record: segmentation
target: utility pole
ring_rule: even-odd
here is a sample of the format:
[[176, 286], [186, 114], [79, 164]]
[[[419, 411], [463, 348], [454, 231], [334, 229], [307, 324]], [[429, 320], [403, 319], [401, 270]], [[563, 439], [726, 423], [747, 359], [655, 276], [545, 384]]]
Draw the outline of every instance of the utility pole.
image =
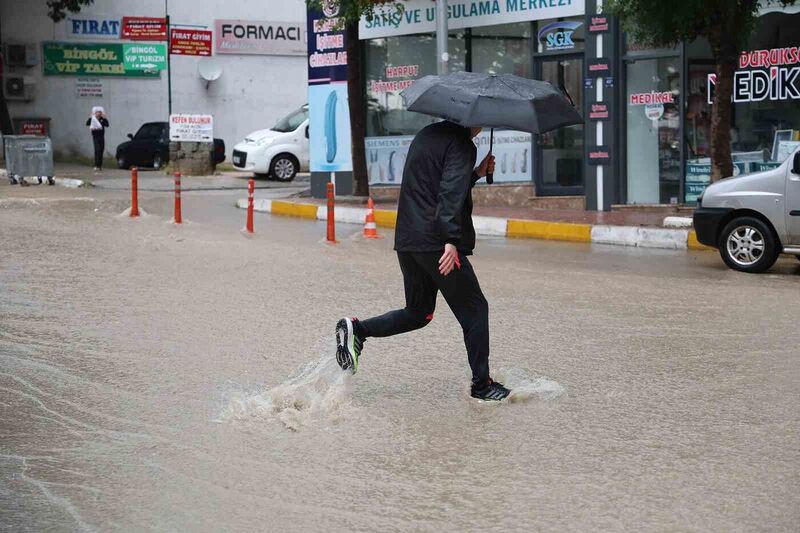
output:
[[167, 48], [166, 52], [167, 56], [168, 100], [168, 115], [172, 115], [172, 103], [171, 80], [171, 55], [170, 51], [171, 41], [170, 18], [168, 8], [168, 0], [165, 0], [165, 15], [167, 38]]
[[436, 0], [436, 32], [437, 54], [437, 75], [446, 75], [449, 71], [448, 36], [447, 0]]

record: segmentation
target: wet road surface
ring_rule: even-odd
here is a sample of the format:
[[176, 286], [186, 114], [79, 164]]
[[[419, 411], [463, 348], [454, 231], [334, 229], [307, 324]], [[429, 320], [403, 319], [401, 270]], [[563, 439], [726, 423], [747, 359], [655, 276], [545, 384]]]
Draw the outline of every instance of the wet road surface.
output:
[[480, 240], [473, 262], [491, 307], [492, 372], [517, 390], [512, 403], [484, 405], [468, 399], [466, 358], [457, 323], [441, 298], [434, 322], [422, 331], [394, 338], [368, 340], [358, 376], [343, 376], [333, 362], [333, 328], [339, 316], [369, 316], [402, 304], [402, 285], [389, 234], [381, 241], [362, 241], [357, 226], [339, 225], [337, 247], [323, 244], [324, 224], [256, 214], [256, 235], [241, 234], [245, 213], [232, 207], [240, 192], [185, 193], [183, 228], [170, 225], [171, 196], [145, 192], [140, 205], [150, 214], [135, 221], [118, 215], [128, 206], [124, 192], [1, 187], [0, 204], [0, 530], [19, 531], [795, 531], [800, 520], [800, 345], [796, 341], [800, 302], [800, 262], [784, 257], [768, 275], [746, 275], [727, 270], [717, 255], [532, 241]]

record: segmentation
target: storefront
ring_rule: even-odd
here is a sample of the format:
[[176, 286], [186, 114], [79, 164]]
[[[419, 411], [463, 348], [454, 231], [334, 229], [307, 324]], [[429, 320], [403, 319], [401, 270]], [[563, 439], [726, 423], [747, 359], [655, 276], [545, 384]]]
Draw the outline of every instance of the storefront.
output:
[[[614, 204], [693, 204], [710, 179], [709, 145], [711, 106], [715, 79], [709, 44], [702, 39], [668, 49], [650, 50], [636, 45], [619, 32], [617, 23], [601, 15], [586, 15], [599, 11], [594, 0], [560, 0], [546, 3], [463, 0], [450, 3], [449, 63], [451, 70], [505, 73], [549, 81], [569, 95], [585, 118], [585, 124], [541, 135], [507, 131], [496, 132], [497, 183], [530, 184], [536, 197], [584, 196], [587, 209], [609, 208]], [[763, 11], [757, 29], [736, 73], [732, 135], [732, 148], [736, 174], [756, 171], [777, 166], [800, 141], [800, 8], [774, 8]], [[407, 148], [416, 132], [434, 119], [404, 110], [399, 93], [416, 79], [436, 72], [433, 8], [428, 0], [409, 0], [403, 14], [361, 22], [360, 34], [364, 47], [367, 107], [367, 161], [370, 184], [399, 185]], [[479, 155], [486, 152], [486, 139], [480, 138]], [[544, 8], [508, 10], [524, 5]]]

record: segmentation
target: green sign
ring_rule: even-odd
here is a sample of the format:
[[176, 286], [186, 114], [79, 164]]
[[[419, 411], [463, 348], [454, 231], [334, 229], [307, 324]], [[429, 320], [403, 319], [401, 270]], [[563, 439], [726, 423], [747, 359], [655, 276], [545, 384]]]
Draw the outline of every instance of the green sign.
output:
[[[124, 45], [120, 43], [86, 44], [82, 43], [47, 42], [43, 44], [43, 73], [47, 76], [74, 76], [89, 77], [108, 76], [131, 77], [158, 77], [160, 68], [157, 63], [153, 62], [157, 66], [150, 70], [146, 70], [142, 68], [132, 68], [136, 63], [127, 64], [124, 49], [130, 46], [135, 47], [137, 45]], [[143, 45], [147, 48], [160, 46], [165, 53], [165, 45]], [[130, 56], [139, 56], [133, 52]]]
[[123, 44], [123, 59], [126, 70], [157, 71], [166, 69], [166, 44]]

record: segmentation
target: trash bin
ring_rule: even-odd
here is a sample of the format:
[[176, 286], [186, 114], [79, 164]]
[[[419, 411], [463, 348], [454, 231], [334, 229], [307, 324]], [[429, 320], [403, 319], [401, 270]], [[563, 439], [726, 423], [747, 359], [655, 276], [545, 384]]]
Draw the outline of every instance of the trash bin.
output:
[[11, 184], [19, 183], [25, 185], [25, 177], [36, 177], [41, 184], [45, 176], [49, 185], [55, 184], [53, 177], [54, 173], [53, 153], [51, 141], [49, 137], [30, 135], [7, 135], [3, 137], [5, 151], [6, 167]]

